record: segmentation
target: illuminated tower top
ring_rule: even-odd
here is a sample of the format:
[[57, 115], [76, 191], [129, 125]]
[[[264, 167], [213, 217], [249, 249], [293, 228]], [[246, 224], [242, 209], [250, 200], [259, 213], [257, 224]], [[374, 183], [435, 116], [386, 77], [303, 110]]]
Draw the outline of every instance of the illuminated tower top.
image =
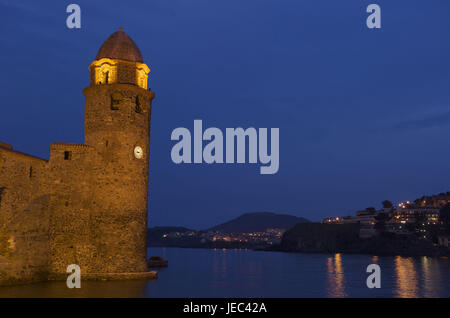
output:
[[146, 64], [144, 64], [141, 52], [135, 43], [120, 27], [120, 30], [112, 34], [102, 45], [99, 50], [95, 60], [89, 67], [91, 73], [90, 86], [103, 85], [120, 83], [136, 85], [142, 88], [147, 89], [148, 74], [150, 70]]

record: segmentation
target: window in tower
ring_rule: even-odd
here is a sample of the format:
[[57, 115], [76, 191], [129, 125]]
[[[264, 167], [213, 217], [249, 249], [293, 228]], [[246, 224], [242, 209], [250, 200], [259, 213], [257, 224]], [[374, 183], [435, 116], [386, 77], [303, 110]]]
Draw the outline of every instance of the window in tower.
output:
[[107, 72], [104, 72], [104, 83], [107, 84], [109, 83], [109, 71], [105, 71]]
[[6, 191], [6, 188], [4, 187], [0, 187], [0, 208], [2, 203], [2, 197], [3, 199]]
[[71, 160], [72, 158], [72, 152], [70, 151], [65, 151], [64, 154], [64, 160]]
[[100, 65], [96, 65], [94, 69], [93, 70], [95, 75], [94, 82], [100, 85], [103, 84], [108, 84], [115, 83], [117, 80], [117, 66], [113, 65], [109, 63], [104, 63]]
[[143, 96], [139, 95], [136, 97], [135, 108], [136, 113], [144, 113], [145, 111], [145, 100]]
[[141, 102], [139, 96], [136, 96], [135, 108], [135, 112], [138, 113], [142, 113], [142, 109]]
[[29, 178], [31, 179], [33, 175], [33, 170], [32, 166], [30, 166], [29, 173]]
[[111, 110], [118, 110], [119, 108], [120, 103], [122, 102], [123, 98], [122, 94], [118, 92], [111, 94]]

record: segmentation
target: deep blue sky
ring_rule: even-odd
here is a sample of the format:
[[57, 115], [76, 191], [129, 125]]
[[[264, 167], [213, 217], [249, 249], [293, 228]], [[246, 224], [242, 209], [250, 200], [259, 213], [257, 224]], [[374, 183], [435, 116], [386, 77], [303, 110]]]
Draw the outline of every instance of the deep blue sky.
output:
[[[66, 29], [66, 6], [73, 2], [0, 0], [0, 53], [1, 61], [0, 92], [0, 140], [14, 145], [17, 150], [48, 158], [49, 144], [56, 141], [83, 142], [84, 98], [81, 90], [89, 84], [88, 68], [103, 41], [121, 25], [139, 46], [151, 72], [150, 86], [156, 94], [152, 112], [150, 174], [150, 225], [181, 225], [196, 228], [205, 228], [250, 211], [270, 211], [293, 214], [315, 220], [328, 216], [353, 214], [357, 209], [379, 205], [383, 199], [398, 201], [450, 190], [450, 0], [369, 0], [229, 0], [75, 1], [82, 9], [82, 30]], [[202, 119], [205, 127], [280, 127], [280, 169], [277, 175], [259, 175], [259, 165], [175, 165], [170, 158], [172, 130], [177, 127], [193, 128], [193, 119]], [[365, 27], [366, 6], [376, 2], [382, 7], [382, 30], [370, 30]]]

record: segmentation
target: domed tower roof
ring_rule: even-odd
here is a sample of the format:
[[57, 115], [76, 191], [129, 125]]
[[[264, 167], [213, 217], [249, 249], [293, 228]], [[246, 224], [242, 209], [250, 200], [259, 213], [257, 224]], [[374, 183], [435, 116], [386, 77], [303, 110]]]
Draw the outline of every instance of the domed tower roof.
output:
[[127, 60], [127, 61], [143, 63], [142, 55], [139, 49], [133, 40], [124, 32], [120, 26], [120, 30], [112, 34], [103, 44], [100, 48], [96, 57], [96, 61], [105, 58]]

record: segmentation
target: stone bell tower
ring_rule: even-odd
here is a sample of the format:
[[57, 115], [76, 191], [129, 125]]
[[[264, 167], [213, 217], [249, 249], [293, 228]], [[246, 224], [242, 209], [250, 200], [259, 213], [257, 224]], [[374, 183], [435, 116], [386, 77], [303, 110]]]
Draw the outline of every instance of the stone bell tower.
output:
[[91, 226], [95, 226], [95, 233], [91, 239], [97, 242], [97, 255], [101, 255], [97, 265], [92, 264], [91, 272], [122, 273], [147, 271], [146, 260], [146, 243], [149, 163], [149, 141], [151, 104], [155, 94], [147, 89], [147, 81], [150, 70], [144, 62], [140, 51], [132, 39], [121, 28], [105, 41], [99, 50], [96, 58], [89, 67], [90, 73], [90, 85], [83, 91], [86, 97], [85, 112], [85, 144], [96, 148], [97, 158], [92, 167], [96, 184], [92, 199], [94, 206], [90, 219]]

